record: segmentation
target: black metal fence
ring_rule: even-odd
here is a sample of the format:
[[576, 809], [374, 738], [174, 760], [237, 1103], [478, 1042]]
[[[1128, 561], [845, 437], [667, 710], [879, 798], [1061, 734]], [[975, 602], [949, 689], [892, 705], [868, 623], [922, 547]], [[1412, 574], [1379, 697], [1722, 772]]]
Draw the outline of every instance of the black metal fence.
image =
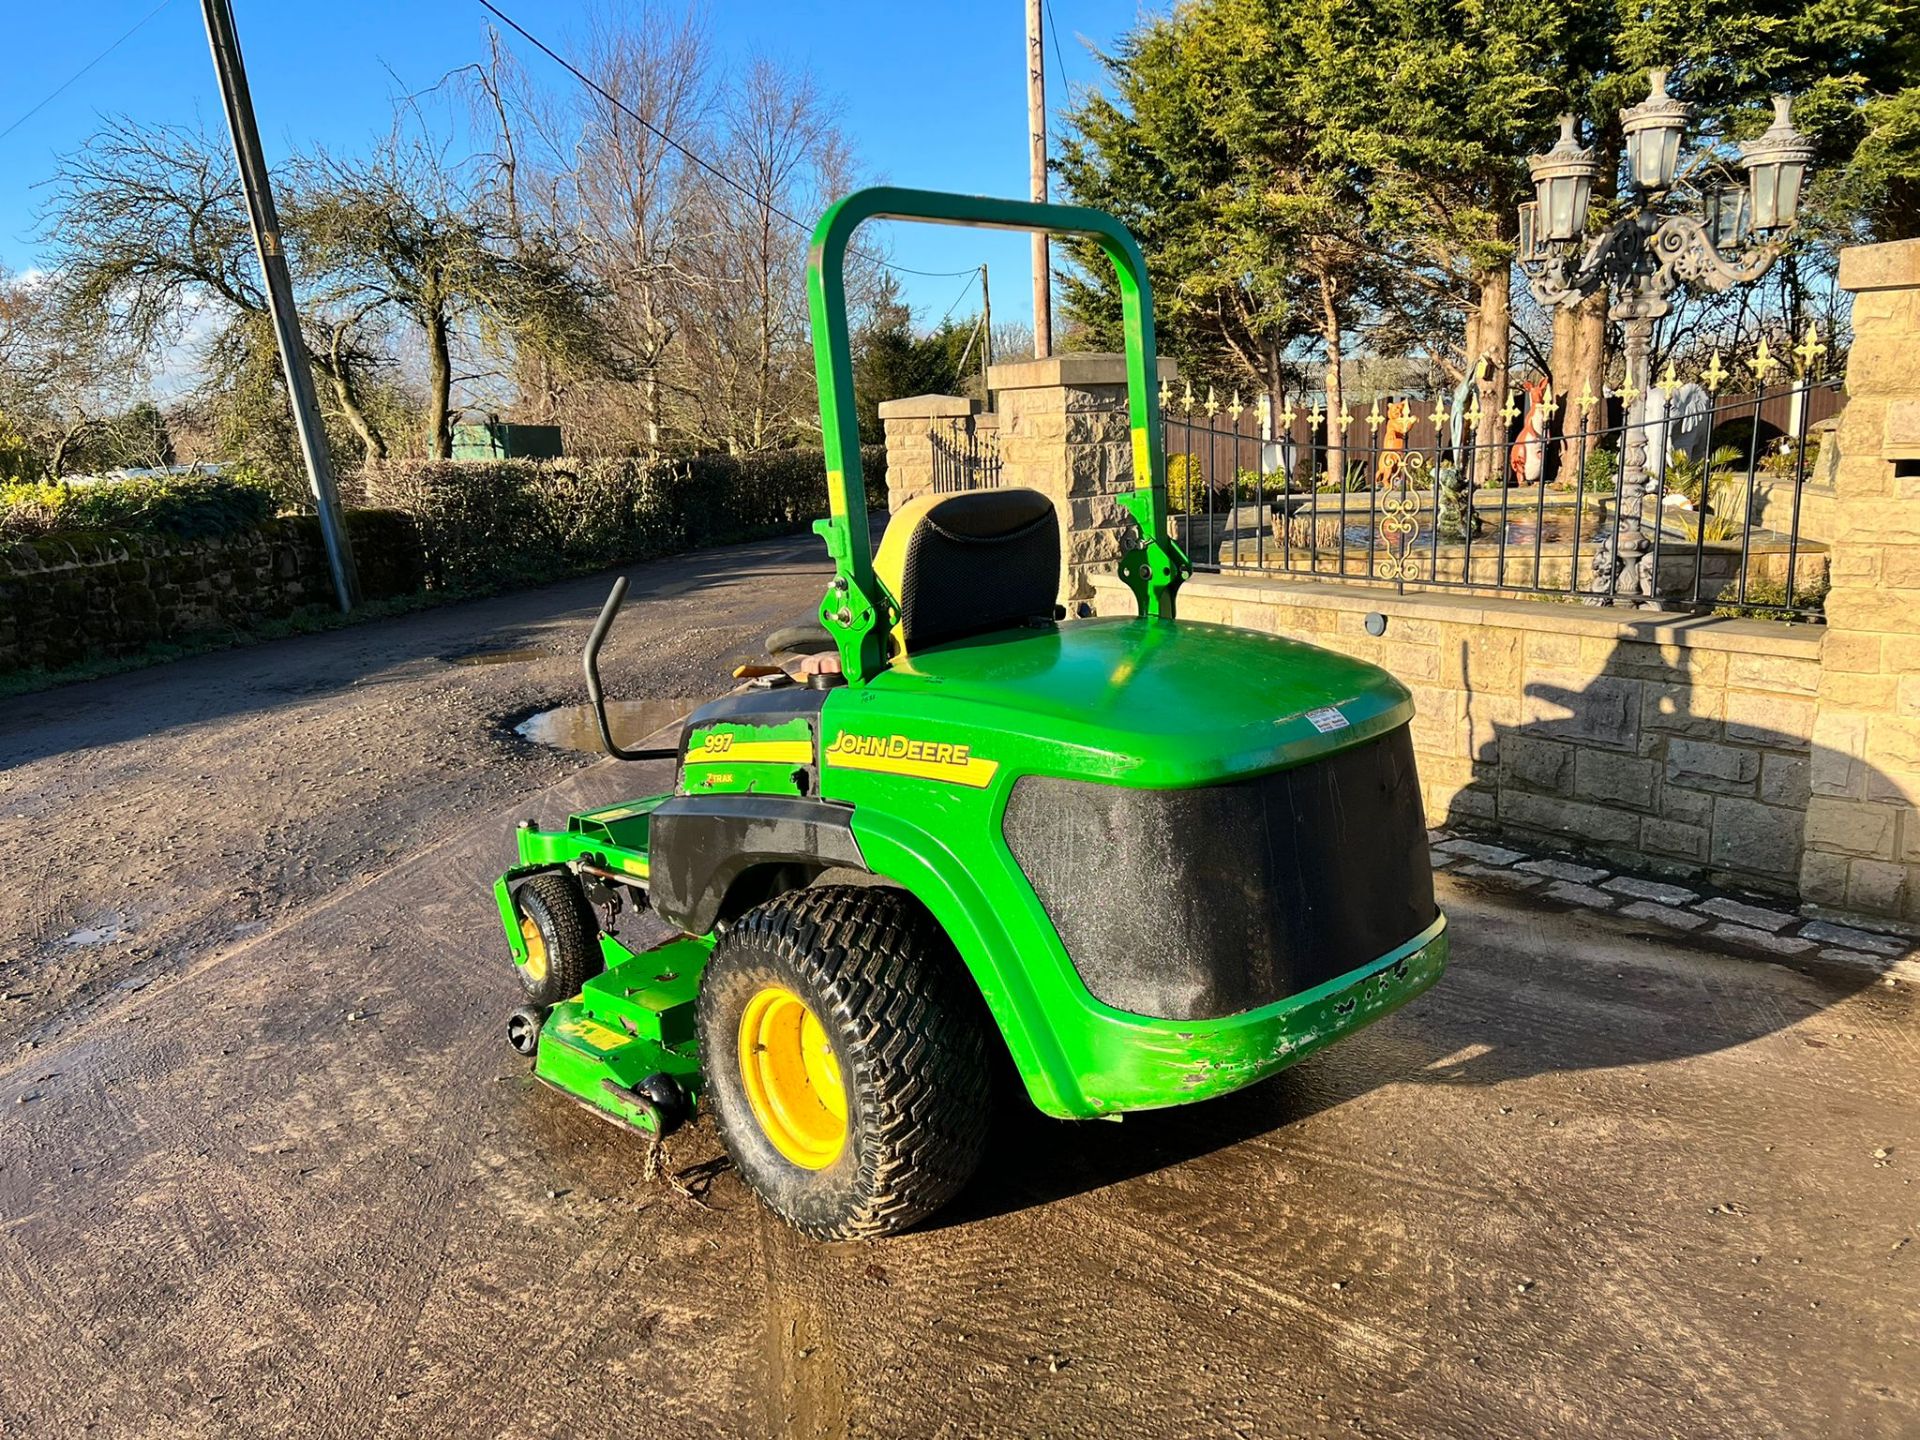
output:
[[936, 423], [930, 431], [934, 493], [945, 493], [998, 487], [1001, 482], [1002, 464], [997, 431], [957, 421], [945, 424]]
[[1320, 403], [1286, 402], [1267, 413], [1163, 393], [1163, 436], [1173, 529], [1197, 568], [1321, 574], [1420, 587], [1454, 588], [1701, 612], [1715, 609], [1790, 618], [1817, 618], [1828, 586], [1826, 545], [1803, 534], [1821, 435], [1843, 403], [1838, 380], [1770, 376], [1763, 353], [1747, 393], [1722, 393], [1728, 373], [1717, 358], [1699, 383], [1681, 384], [1669, 368], [1639, 423], [1623, 422], [1632, 395], [1603, 400], [1588, 393], [1566, 406], [1537, 386], [1514, 393], [1489, 414], [1474, 388], [1440, 398], [1372, 397], [1329, 417]]

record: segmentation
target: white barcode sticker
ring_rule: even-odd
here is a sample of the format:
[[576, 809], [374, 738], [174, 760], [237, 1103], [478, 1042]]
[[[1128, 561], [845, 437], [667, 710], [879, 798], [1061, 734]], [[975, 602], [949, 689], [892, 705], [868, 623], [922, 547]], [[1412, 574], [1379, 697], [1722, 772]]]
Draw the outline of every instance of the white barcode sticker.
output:
[[1337, 707], [1326, 707], [1307, 712], [1307, 718], [1321, 734], [1349, 727], [1349, 722]]

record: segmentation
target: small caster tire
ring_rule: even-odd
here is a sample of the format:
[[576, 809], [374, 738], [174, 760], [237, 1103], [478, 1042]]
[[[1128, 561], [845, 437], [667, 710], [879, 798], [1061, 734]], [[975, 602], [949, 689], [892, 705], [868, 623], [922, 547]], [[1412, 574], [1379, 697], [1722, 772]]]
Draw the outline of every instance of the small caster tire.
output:
[[598, 940], [598, 926], [580, 886], [571, 874], [552, 872], [538, 875], [515, 891], [514, 902], [526, 958], [516, 966], [526, 998], [535, 1007], [549, 1007], [578, 995], [586, 982], [604, 968]]
[[515, 1009], [508, 1017], [506, 1028], [506, 1037], [511, 1048], [520, 1055], [531, 1058], [536, 1054], [540, 1035], [546, 1016], [546, 1011], [541, 1007], [526, 1006]]

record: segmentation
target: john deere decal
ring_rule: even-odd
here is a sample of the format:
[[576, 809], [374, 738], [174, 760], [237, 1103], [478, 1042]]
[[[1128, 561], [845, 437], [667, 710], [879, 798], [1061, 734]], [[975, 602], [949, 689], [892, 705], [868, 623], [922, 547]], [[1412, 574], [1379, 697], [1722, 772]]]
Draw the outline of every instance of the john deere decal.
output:
[[999, 762], [974, 756], [969, 745], [913, 739], [902, 735], [862, 735], [846, 730], [836, 736], [824, 756], [827, 766], [920, 778], [981, 788], [991, 783]]

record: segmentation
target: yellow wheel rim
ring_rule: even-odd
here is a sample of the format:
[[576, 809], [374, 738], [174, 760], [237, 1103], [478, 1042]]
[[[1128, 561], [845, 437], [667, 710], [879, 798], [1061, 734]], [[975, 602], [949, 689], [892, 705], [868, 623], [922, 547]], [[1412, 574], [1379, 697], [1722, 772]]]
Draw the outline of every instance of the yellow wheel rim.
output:
[[817, 1170], [831, 1165], [844, 1150], [847, 1134], [846, 1095], [836, 1057], [817, 1017], [799, 996], [782, 986], [769, 986], [754, 994], [744, 1009], [738, 1031], [739, 1060], [748, 1102], [763, 1132], [781, 1155], [799, 1167]]
[[536, 921], [531, 916], [522, 916], [520, 923], [520, 931], [525, 947], [526, 957], [524, 968], [530, 979], [537, 984], [545, 981], [548, 973], [548, 955], [544, 938]]

